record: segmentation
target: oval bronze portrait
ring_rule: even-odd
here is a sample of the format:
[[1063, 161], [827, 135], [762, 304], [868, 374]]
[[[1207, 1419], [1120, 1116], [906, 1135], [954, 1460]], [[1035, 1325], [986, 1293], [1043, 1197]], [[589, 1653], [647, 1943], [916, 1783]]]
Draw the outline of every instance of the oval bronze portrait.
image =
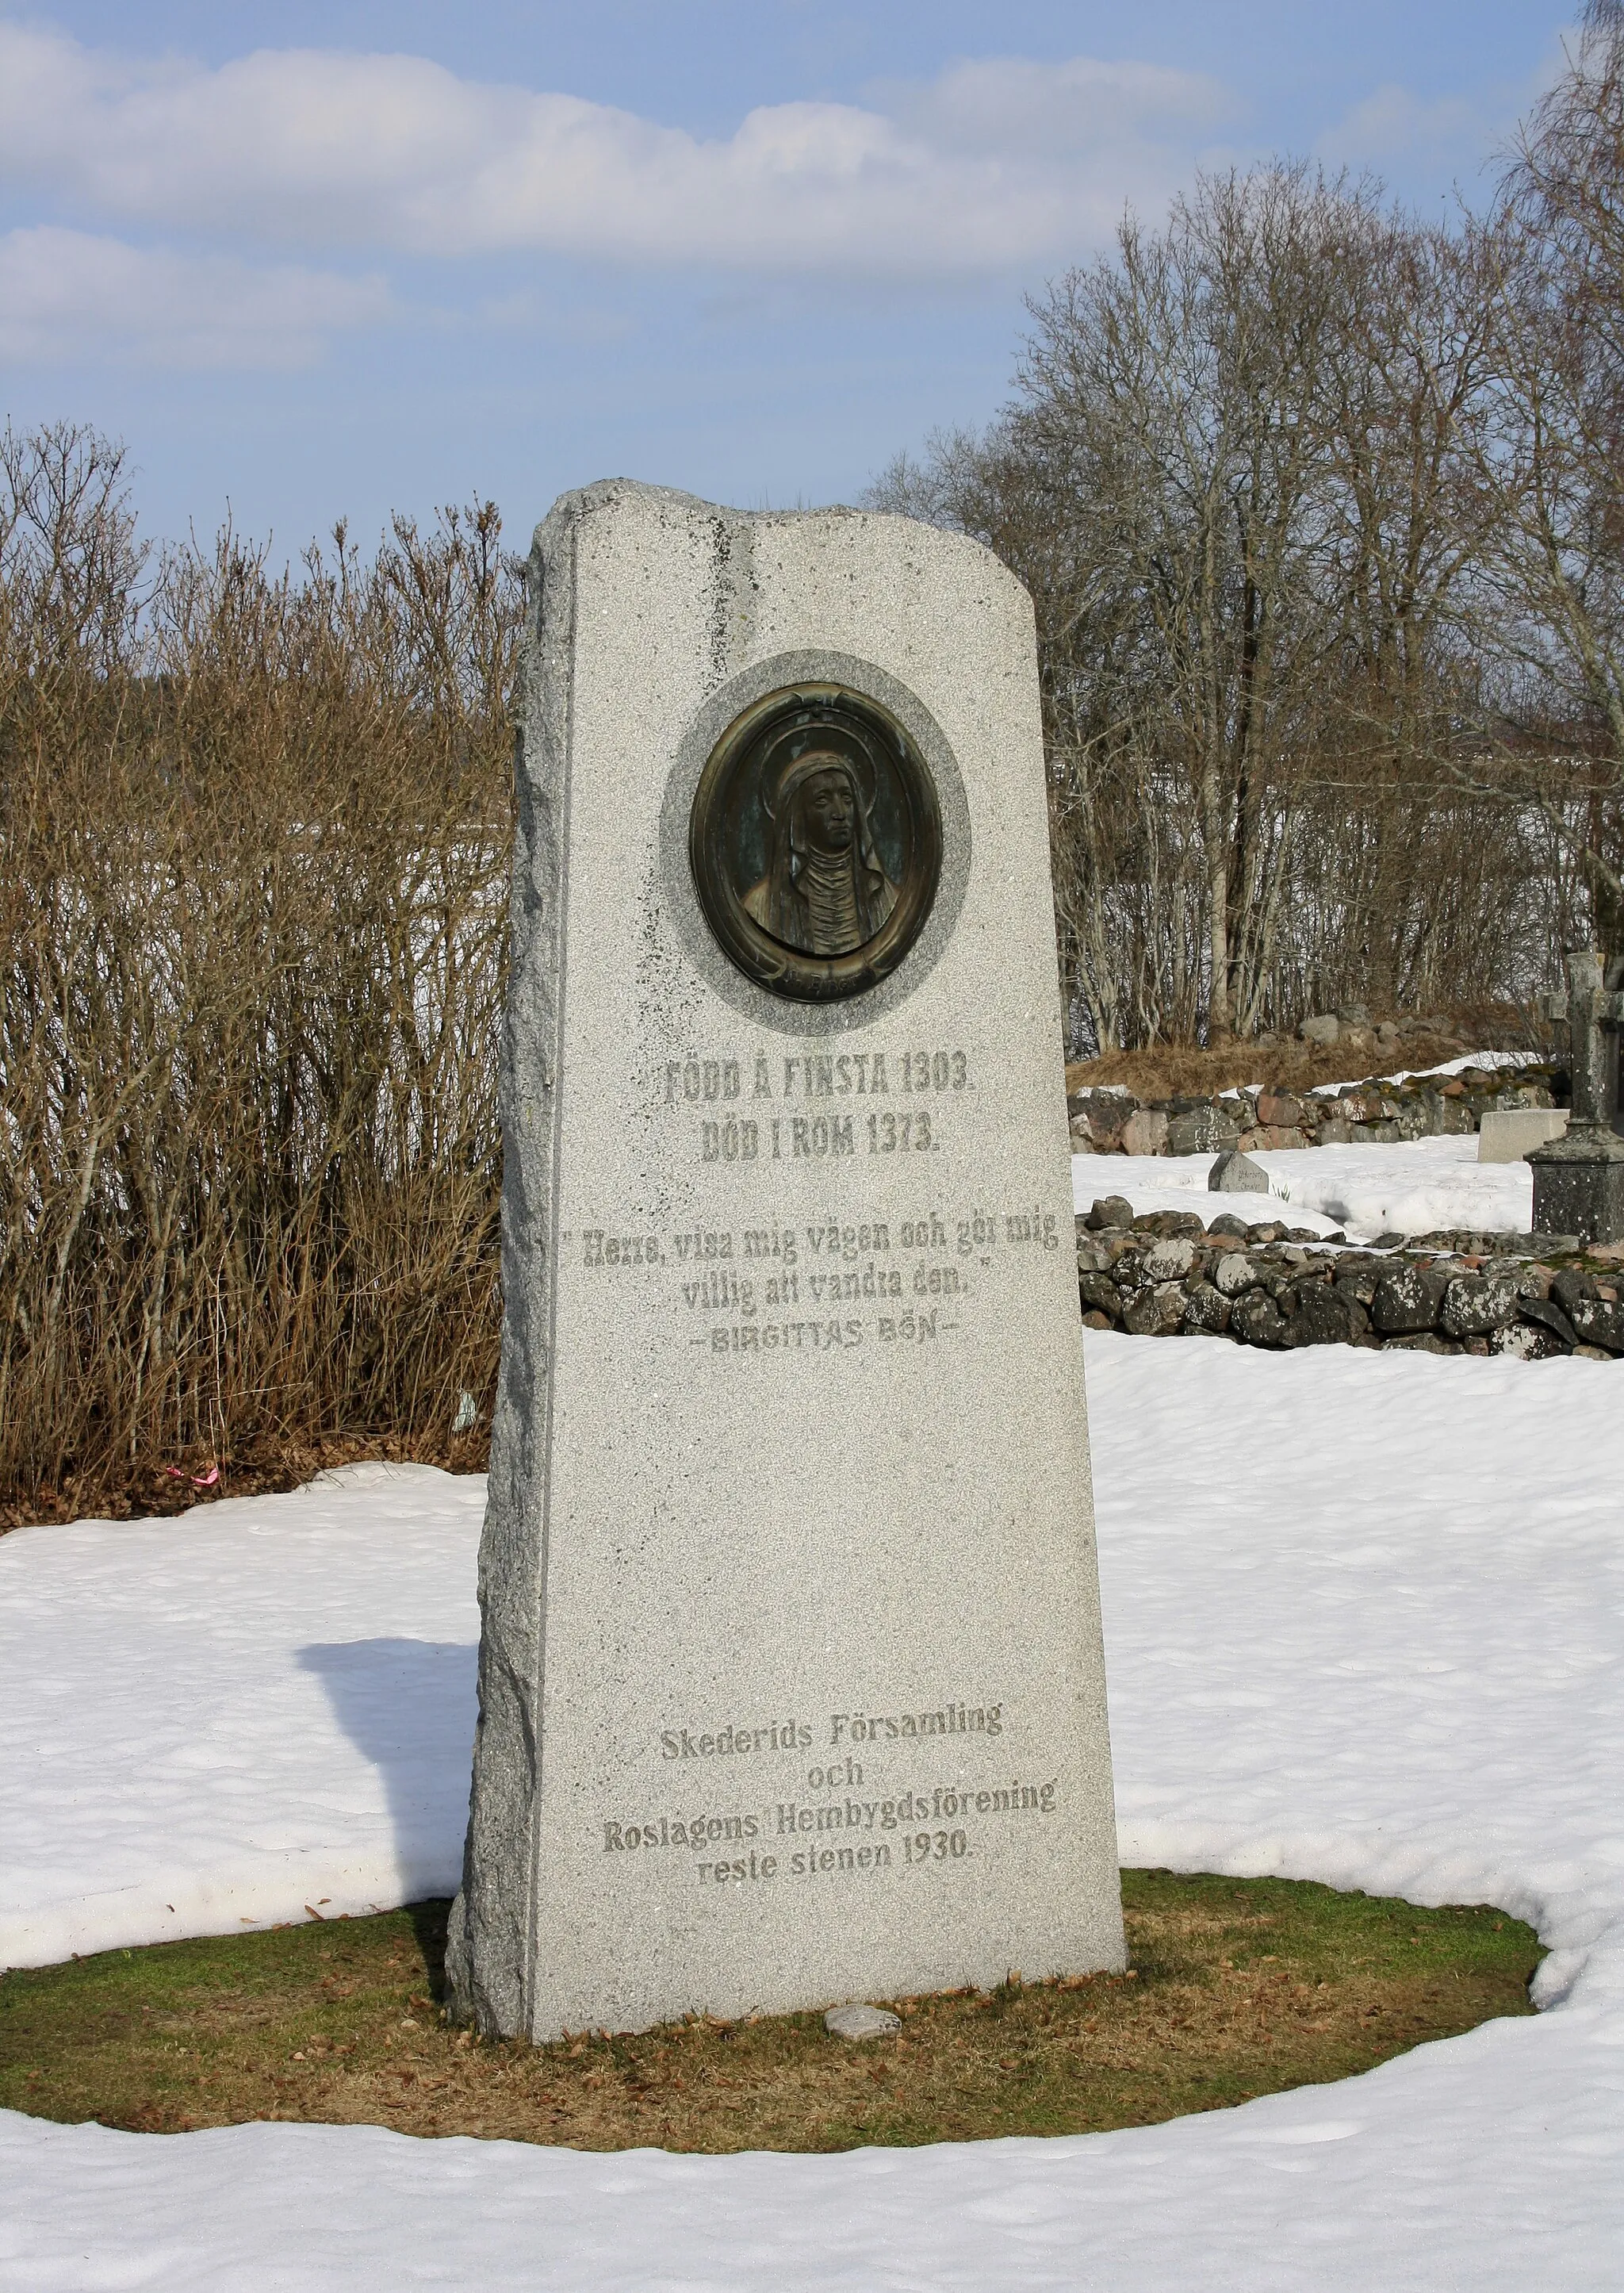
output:
[[770, 693], [739, 716], [719, 740], [700, 774], [690, 817], [690, 859], [700, 904], [716, 940], [739, 970], [775, 994], [806, 1001], [832, 1001], [861, 993], [894, 971], [914, 944], [934, 901], [941, 867], [941, 827], [936, 789], [917, 747], [891, 713], [868, 697], [838, 685], [808, 685]]

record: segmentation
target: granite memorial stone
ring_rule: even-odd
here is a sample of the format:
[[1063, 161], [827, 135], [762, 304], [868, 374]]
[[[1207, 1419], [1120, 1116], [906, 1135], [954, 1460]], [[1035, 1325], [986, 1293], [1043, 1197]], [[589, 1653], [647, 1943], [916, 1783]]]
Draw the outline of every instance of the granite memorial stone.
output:
[[1124, 1964], [1093, 1532], [1032, 614], [1025, 592], [975, 543], [900, 519], [839, 512], [749, 515], [620, 482], [563, 498], [536, 535], [523, 699], [510, 998], [504, 1033], [503, 1352], [481, 1564], [481, 1698], [468, 1843], [447, 1957], [454, 2009], [492, 2034], [640, 2028], [698, 2009], [729, 2017]]

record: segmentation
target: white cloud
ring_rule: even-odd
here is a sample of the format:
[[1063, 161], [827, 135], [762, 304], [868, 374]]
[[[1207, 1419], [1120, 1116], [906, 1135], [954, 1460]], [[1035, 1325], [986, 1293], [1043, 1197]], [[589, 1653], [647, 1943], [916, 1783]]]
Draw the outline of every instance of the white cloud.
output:
[[1208, 77], [1135, 61], [1111, 62], [1080, 57], [1050, 64], [1009, 58], [957, 62], [927, 85], [877, 88], [876, 96], [889, 97], [893, 114], [937, 145], [981, 152], [1089, 163], [1135, 149], [1154, 151], [1170, 129], [1187, 140], [1190, 130], [1209, 131], [1230, 117], [1234, 108], [1228, 92]]
[[388, 315], [392, 305], [386, 285], [376, 278], [357, 280], [293, 265], [255, 268], [230, 257], [133, 247], [118, 240], [45, 224], [0, 235], [0, 363], [31, 364], [110, 353], [170, 367], [294, 368], [313, 361], [332, 330], [374, 323]]
[[1428, 103], [1401, 85], [1386, 82], [1354, 106], [1317, 140], [1316, 155], [1336, 165], [1381, 166], [1420, 158], [1476, 166], [1491, 141], [1489, 126], [1477, 107], [1462, 99], [1446, 98]]
[[1221, 90], [1200, 77], [1146, 65], [959, 63], [930, 85], [883, 92], [884, 109], [822, 102], [784, 103], [751, 111], [730, 138], [709, 140], [567, 95], [473, 83], [418, 57], [263, 51], [221, 67], [131, 61], [52, 34], [0, 23], [0, 170], [77, 217], [245, 234], [282, 244], [376, 246], [442, 256], [524, 248], [640, 263], [698, 263], [770, 271], [837, 270], [924, 278], [1022, 269], [1100, 244], [1128, 197], [1153, 207], [1185, 173], [1195, 145], [1225, 108]]

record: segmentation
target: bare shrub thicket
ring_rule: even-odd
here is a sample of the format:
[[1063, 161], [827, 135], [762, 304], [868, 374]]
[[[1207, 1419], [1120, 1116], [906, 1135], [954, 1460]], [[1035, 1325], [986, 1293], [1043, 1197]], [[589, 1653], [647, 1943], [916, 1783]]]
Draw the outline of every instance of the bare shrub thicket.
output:
[[375, 1431], [443, 1446], [465, 1391], [485, 1406], [495, 1375], [498, 1143], [493, 1076], [510, 824], [509, 719], [519, 591], [489, 506], [446, 515], [431, 533], [402, 522], [365, 563], [343, 534], [283, 577], [233, 536], [152, 563], [137, 544], [118, 452], [66, 427], [4, 441], [0, 490], [0, 1502], [27, 1489], [89, 1500], [148, 1462], [249, 1456], [287, 1437]]
[[1392, 211], [1371, 185], [1286, 165], [1201, 182], [1156, 233], [1127, 218], [1111, 255], [1067, 274], [1034, 302], [1014, 401], [987, 433], [934, 438], [922, 461], [898, 460], [869, 498], [975, 533], [1013, 565], [1038, 602], [1062, 972], [1100, 1046], [1243, 1037], [1343, 1004], [1446, 1009], [1528, 996], [1564, 938], [1596, 930], [1624, 960], [1624, 11], [1596, 0], [1566, 73], [1533, 116], [1491, 217], [1450, 231]]

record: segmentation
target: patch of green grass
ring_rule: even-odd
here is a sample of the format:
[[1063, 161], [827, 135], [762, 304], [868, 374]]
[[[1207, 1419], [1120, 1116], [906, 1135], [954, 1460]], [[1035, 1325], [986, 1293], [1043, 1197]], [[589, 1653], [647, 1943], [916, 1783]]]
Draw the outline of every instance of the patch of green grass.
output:
[[480, 2042], [444, 2023], [440, 2009], [446, 1905], [109, 1954], [0, 1979], [0, 2103], [49, 2118], [159, 2132], [262, 2119], [379, 2123], [420, 2135], [475, 2134], [602, 2150], [651, 2144], [684, 2151], [803, 2151], [1100, 2130], [1228, 2105], [1289, 2086], [1349, 2077], [1426, 2040], [1454, 2035], [1493, 2016], [1530, 2012], [1526, 1985], [1542, 1953], [1530, 1928], [1488, 1907], [1431, 1909], [1305, 1884], [1127, 1871], [1122, 1883], [1132, 1961], [1130, 1972], [893, 2001], [904, 2021], [897, 2038], [854, 2045], [830, 2038], [814, 2013], [727, 2023], [699, 2018], [634, 2036], [584, 2034], [544, 2047]]

